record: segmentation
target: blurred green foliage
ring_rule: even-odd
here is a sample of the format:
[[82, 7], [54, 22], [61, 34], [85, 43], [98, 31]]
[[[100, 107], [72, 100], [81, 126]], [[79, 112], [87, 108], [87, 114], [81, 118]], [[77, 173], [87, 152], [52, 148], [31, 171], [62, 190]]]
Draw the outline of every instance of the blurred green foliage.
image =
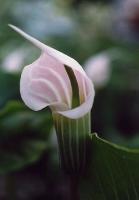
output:
[[52, 127], [52, 122], [50, 113], [45, 111], [46, 112], [41, 112], [37, 114], [34, 112], [29, 110], [21, 103], [17, 101], [15, 101], [8, 103], [5, 107], [5, 108], [0, 111], [0, 174], [5, 174], [5, 173], [17, 170], [28, 164], [33, 162], [37, 160], [43, 152], [51, 148], [48, 141], [50, 130]]
[[19, 94], [19, 75], [15, 74], [10, 74], [5, 72], [1, 70], [0, 73], [0, 78], [1, 82], [0, 87], [0, 108], [1, 108], [10, 100], [16, 99], [20, 97]]

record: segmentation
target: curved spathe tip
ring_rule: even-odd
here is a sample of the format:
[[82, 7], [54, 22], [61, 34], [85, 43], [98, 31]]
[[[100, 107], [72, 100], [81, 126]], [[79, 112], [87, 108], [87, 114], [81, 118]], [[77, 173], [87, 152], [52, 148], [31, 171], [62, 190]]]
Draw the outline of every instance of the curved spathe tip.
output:
[[43, 51], [44, 51], [49, 55], [55, 58], [61, 62], [63, 64], [76, 70], [85, 75], [85, 73], [80, 64], [75, 60], [69, 56], [51, 47], [48, 47], [50, 46], [44, 44], [38, 40], [31, 36], [26, 33], [17, 27], [13, 25], [9, 24], [9, 28], [10, 27], [21, 35], [28, 40], [37, 47]]
[[41, 42], [33, 37], [29, 35], [17, 27], [11, 24], [8, 24], [8, 26], [17, 32], [21, 35], [26, 39], [30, 41], [32, 43], [37, 47], [42, 50], [45, 50], [46, 49], [46, 45]]

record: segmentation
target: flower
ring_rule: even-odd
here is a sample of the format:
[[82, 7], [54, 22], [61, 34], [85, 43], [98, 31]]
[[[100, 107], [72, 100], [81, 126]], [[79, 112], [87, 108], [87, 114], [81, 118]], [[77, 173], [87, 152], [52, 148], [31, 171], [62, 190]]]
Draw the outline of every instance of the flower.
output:
[[25, 57], [26, 53], [25, 54], [25, 49], [18, 49], [12, 52], [13, 53], [8, 54], [6, 58], [3, 60], [2, 65], [3, 70], [4, 70], [11, 73], [15, 73], [21, 71], [22, 67], [22, 65], [24, 62]]
[[83, 167], [83, 163], [85, 159], [84, 155], [86, 150], [86, 135], [89, 136], [90, 130], [90, 112], [93, 104], [94, 96], [94, 89], [93, 84], [77, 61], [66, 55], [44, 44], [32, 37], [27, 34], [18, 28], [12, 25], [9, 26], [19, 33], [31, 42], [42, 51], [41, 55], [36, 61], [29, 65], [24, 68], [21, 76], [20, 85], [20, 90], [21, 96], [26, 105], [32, 110], [37, 111], [42, 109], [48, 106], [51, 108], [55, 124], [61, 157], [61, 162], [64, 167], [69, 171], [71, 170], [69, 169], [78, 170]]
[[100, 88], [106, 85], [109, 80], [111, 71], [110, 68], [110, 64], [111, 58], [109, 54], [104, 52], [105, 53], [100, 53], [96, 55], [91, 57], [85, 62], [84, 66], [85, 66], [84, 68], [87, 74], [90, 78], [94, 84], [96, 88]]

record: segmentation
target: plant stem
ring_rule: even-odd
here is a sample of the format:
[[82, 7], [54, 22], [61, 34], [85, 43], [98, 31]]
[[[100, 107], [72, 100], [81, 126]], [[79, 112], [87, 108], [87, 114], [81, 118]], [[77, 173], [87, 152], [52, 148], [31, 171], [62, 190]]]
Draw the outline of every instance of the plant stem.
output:
[[70, 176], [70, 200], [80, 200], [79, 194], [79, 190], [78, 185], [79, 187], [79, 181], [78, 177], [74, 176]]

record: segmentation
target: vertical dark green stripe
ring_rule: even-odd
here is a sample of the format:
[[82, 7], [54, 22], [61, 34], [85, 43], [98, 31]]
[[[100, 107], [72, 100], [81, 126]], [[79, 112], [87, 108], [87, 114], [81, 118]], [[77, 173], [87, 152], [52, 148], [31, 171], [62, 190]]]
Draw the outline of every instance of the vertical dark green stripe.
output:
[[67, 73], [71, 83], [72, 89], [72, 108], [74, 108], [80, 105], [80, 102], [79, 89], [77, 80], [73, 70], [69, 67], [67, 66], [65, 66], [65, 69]]
[[57, 120], [56, 127], [57, 136], [59, 141], [59, 147], [61, 159], [61, 163], [62, 167], [68, 173], [75, 173], [76, 175], [80, 173], [84, 170], [86, 163], [86, 158], [89, 153], [87, 149], [88, 149], [88, 142], [90, 131], [89, 133], [90, 129], [89, 114], [88, 114], [81, 118], [77, 119], [70, 119], [58, 114], [55, 116], [54, 114], [54, 118], [56, 117]]
[[78, 120], [79, 119], [75, 119], [75, 123], [76, 127], [75, 126], [76, 136], [76, 157], [77, 155], [76, 160], [77, 164], [77, 168], [78, 170], [80, 163], [79, 165], [80, 160], [79, 155], [79, 130], [78, 125], [79, 127]]

